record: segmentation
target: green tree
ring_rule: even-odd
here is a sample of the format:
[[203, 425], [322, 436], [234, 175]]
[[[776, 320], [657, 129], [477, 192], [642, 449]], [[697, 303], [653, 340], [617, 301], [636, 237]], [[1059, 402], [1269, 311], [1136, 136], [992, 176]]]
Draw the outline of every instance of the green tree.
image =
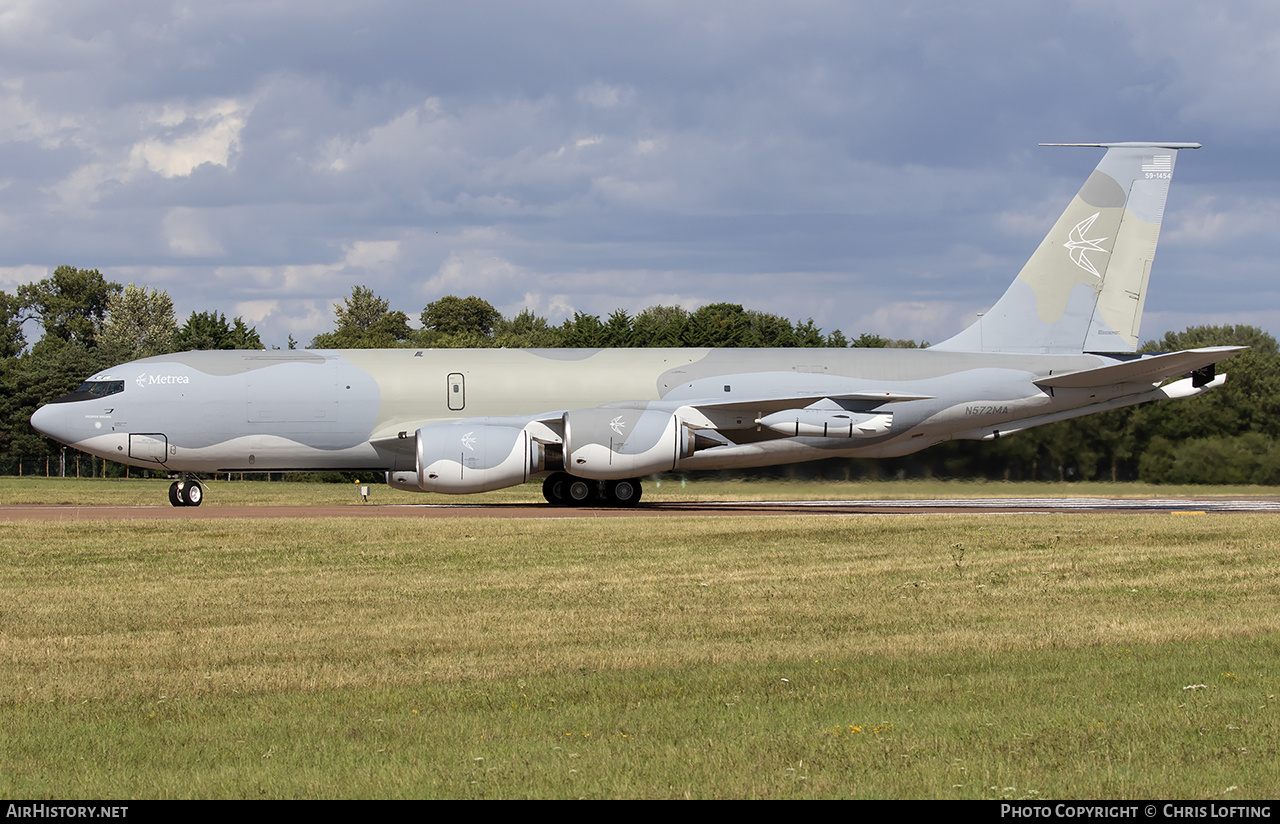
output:
[[1161, 340], [1146, 343], [1142, 351], [1170, 351], [1224, 345], [1249, 346], [1248, 350], [1217, 364], [1217, 371], [1228, 374], [1224, 385], [1195, 398], [1170, 404], [1158, 403], [1133, 411], [1140, 423], [1137, 448], [1139, 475], [1143, 481], [1174, 483], [1271, 483], [1272, 462], [1267, 454], [1275, 452], [1280, 438], [1280, 349], [1275, 338], [1257, 327], [1241, 325], [1191, 327], [1179, 333], [1167, 332]]
[[[876, 334], [863, 332], [851, 343], [845, 344], [855, 348], [888, 348], [911, 349], [926, 348], [930, 345], [926, 342], [918, 342], [911, 339], [889, 339]], [[837, 331], [835, 334], [839, 335], [839, 340], [844, 340], [844, 336]]]
[[1186, 328], [1183, 332], [1166, 332], [1160, 341], [1147, 341], [1139, 351], [1144, 352], [1175, 351], [1216, 346], [1247, 346], [1257, 353], [1267, 355], [1275, 355], [1278, 351], [1277, 341], [1272, 335], [1256, 327], [1245, 325], [1206, 325]]
[[15, 357], [25, 349], [26, 344], [25, 337], [22, 327], [23, 320], [21, 300], [16, 296], [12, 296], [0, 290], [0, 359]]
[[574, 319], [564, 321], [560, 329], [563, 346], [570, 348], [597, 348], [606, 346], [606, 329], [597, 316], [575, 311]]
[[79, 269], [66, 265], [57, 267], [50, 277], [35, 283], [18, 286], [17, 294], [22, 304], [23, 320], [34, 319], [40, 323], [46, 336], [91, 347], [96, 344], [95, 333], [107, 316], [109, 299], [123, 290], [119, 283], [106, 281], [98, 270]]
[[679, 306], [659, 306], [646, 308], [632, 320], [633, 346], [660, 348], [678, 347], [683, 345], [685, 328], [690, 314]]
[[[1005, 458], [1004, 472], [1015, 477], [1053, 479], [1061, 465], [1063, 477], [1108, 477], [1116, 481], [1138, 478], [1148, 482], [1215, 483], [1231, 477], [1266, 478], [1265, 463], [1256, 457], [1260, 437], [1273, 444], [1280, 435], [1280, 360], [1275, 339], [1258, 328], [1243, 326], [1202, 326], [1165, 334], [1159, 341], [1150, 341], [1141, 348], [1145, 353], [1224, 345], [1247, 345], [1250, 349], [1217, 365], [1229, 375], [1225, 385], [1191, 399], [1146, 404], [1034, 428], [1000, 441], [986, 453]], [[970, 474], [980, 474], [981, 454], [976, 452], [969, 466]]]
[[257, 349], [266, 349], [256, 331], [256, 327], [251, 327], [246, 324], [242, 317], [238, 316], [233, 319], [229, 338], [230, 348], [238, 350]]
[[851, 344], [853, 348], [885, 348], [889, 347], [889, 340], [876, 334], [863, 332]]
[[823, 347], [827, 340], [822, 336], [821, 331], [815, 324], [811, 317], [805, 321], [795, 325], [795, 345], [802, 347]]
[[612, 348], [625, 348], [634, 346], [635, 333], [632, 325], [632, 321], [627, 312], [619, 309], [610, 315], [609, 319], [605, 325], [603, 334], [604, 346]]
[[1155, 438], [1141, 461], [1142, 480], [1155, 483], [1198, 484], [1246, 484], [1273, 485], [1280, 481], [1280, 456], [1274, 439], [1256, 431], [1232, 437], [1219, 436], [1191, 439], [1174, 445], [1162, 438]]
[[98, 345], [102, 348], [105, 358], [112, 362], [121, 362], [171, 352], [177, 330], [172, 301], [165, 291], [136, 286], [132, 281], [120, 292], [108, 297], [106, 317], [97, 333]]
[[175, 351], [210, 350], [262, 349], [264, 347], [255, 329], [247, 325], [241, 317], [236, 317], [230, 324], [222, 313], [216, 312], [193, 312], [174, 337], [174, 347]]
[[29, 352], [18, 358], [6, 359], [4, 373], [0, 378], [0, 450], [12, 456], [56, 454], [60, 445], [39, 435], [29, 426], [29, 418], [40, 405], [73, 391], [85, 378], [110, 365], [103, 361], [101, 349], [87, 347], [78, 342], [46, 336], [32, 346]]
[[500, 319], [495, 326], [493, 342], [495, 346], [510, 348], [558, 348], [563, 346], [562, 338], [559, 329], [550, 325], [546, 319], [536, 315], [530, 310], [526, 308], [510, 320]]
[[1249, 349], [1218, 364], [1217, 371], [1227, 373], [1225, 384], [1196, 398], [1174, 404], [1156, 404], [1144, 410], [1149, 437], [1159, 434], [1174, 442], [1216, 436], [1236, 436], [1253, 431], [1275, 438], [1280, 437], [1280, 350], [1274, 337], [1255, 327], [1243, 326], [1201, 326], [1189, 328], [1181, 333], [1169, 333], [1164, 336], [1161, 347], [1164, 351], [1227, 345], [1245, 345]]
[[449, 295], [427, 305], [420, 316], [423, 328], [446, 335], [468, 335], [488, 337], [492, 335], [495, 327], [502, 319], [501, 314], [488, 302], [476, 296], [461, 298]]
[[335, 305], [334, 310], [336, 328], [334, 332], [318, 334], [312, 341], [312, 348], [393, 348], [410, 339], [413, 333], [408, 324], [407, 315], [403, 312], [390, 310], [388, 301], [378, 296], [368, 287], [356, 286], [341, 305]]
[[684, 330], [684, 342], [686, 346], [701, 347], [742, 347], [747, 338], [748, 317], [741, 304], [717, 303], [701, 307], [690, 315]]
[[745, 312], [746, 328], [743, 340], [744, 345], [752, 347], [770, 348], [793, 347], [798, 345], [798, 339], [792, 322], [775, 314], [749, 310]]
[[[50, 276], [38, 282], [19, 286], [15, 297], [4, 296], [0, 303], [0, 328], [5, 334], [0, 344], [6, 357], [0, 358], [0, 450], [12, 456], [54, 454], [61, 447], [30, 429], [29, 417], [39, 405], [70, 392], [88, 376], [108, 365], [97, 345], [97, 333], [106, 316], [109, 299], [123, 290], [119, 284], [106, 281], [99, 271], [59, 265]], [[37, 320], [44, 330], [37, 343], [25, 349], [21, 326], [27, 320]]]

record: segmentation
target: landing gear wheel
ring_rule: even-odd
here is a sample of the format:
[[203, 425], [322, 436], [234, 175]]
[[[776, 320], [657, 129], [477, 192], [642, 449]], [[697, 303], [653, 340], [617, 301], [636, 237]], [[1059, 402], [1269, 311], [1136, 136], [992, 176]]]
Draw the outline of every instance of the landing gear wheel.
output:
[[181, 491], [182, 497], [186, 505], [195, 507], [201, 505], [203, 498], [203, 490], [198, 481], [187, 481]]
[[568, 504], [567, 495], [567, 485], [572, 479], [567, 473], [557, 472], [547, 477], [543, 484], [543, 494], [548, 503], [554, 506], [563, 506]]
[[641, 487], [638, 479], [626, 479], [610, 482], [607, 487], [606, 492], [609, 503], [615, 506], [624, 507], [632, 507], [638, 504], [641, 497]]
[[593, 491], [593, 484], [585, 480], [578, 478], [571, 478], [566, 488], [568, 501], [571, 505], [578, 506], [584, 505], [591, 499]]
[[178, 481], [174, 481], [169, 488], [169, 500], [172, 506], [177, 507], [186, 505], [186, 503], [183, 499]]

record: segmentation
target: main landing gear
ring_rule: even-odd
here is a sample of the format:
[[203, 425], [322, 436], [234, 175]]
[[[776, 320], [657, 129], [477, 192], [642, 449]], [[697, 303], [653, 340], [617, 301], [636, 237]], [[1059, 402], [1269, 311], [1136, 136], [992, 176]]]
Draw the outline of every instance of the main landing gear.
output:
[[173, 482], [169, 489], [169, 500], [172, 506], [198, 506], [202, 503], [204, 495], [203, 486], [196, 480], [183, 476], [180, 480]]
[[607, 481], [591, 480], [576, 477], [563, 472], [557, 472], [544, 479], [543, 494], [548, 503], [554, 506], [606, 506], [629, 507], [635, 506], [641, 499], [641, 488], [639, 479], [630, 479]]

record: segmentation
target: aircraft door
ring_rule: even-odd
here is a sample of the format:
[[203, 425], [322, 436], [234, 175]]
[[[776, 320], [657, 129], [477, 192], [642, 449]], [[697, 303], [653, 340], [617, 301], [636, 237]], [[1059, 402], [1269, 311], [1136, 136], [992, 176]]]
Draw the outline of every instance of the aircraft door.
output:
[[129, 437], [129, 456], [135, 459], [153, 461], [162, 464], [166, 462], [168, 449], [167, 438], [164, 434], [154, 433], [139, 434], [131, 433]]
[[465, 403], [465, 385], [464, 376], [460, 373], [452, 373], [448, 375], [447, 386], [447, 406], [450, 411], [460, 411], [464, 409]]

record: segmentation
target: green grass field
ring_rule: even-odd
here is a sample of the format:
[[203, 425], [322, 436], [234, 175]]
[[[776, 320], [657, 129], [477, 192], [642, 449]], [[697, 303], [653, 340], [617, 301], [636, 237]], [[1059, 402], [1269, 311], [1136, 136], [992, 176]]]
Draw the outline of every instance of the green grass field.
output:
[[[866, 481], [857, 482], [720, 480], [710, 476], [691, 475], [687, 481], [676, 477], [646, 478], [643, 482], [644, 502], [691, 502], [729, 500], [874, 500], [973, 497], [1048, 497], [1099, 496], [1129, 498], [1206, 496], [1228, 498], [1280, 495], [1280, 488], [1253, 486], [1176, 486], [1129, 483], [1080, 482], [1070, 483], [1022, 483], [948, 480]], [[0, 505], [109, 505], [126, 506], [167, 505], [168, 480], [110, 479], [67, 479], [36, 477], [0, 477]], [[232, 480], [206, 479], [207, 495], [204, 506], [285, 505], [361, 505], [356, 484], [307, 483], [292, 481]], [[457, 496], [399, 491], [380, 484], [368, 484], [371, 504], [543, 503], [540, 480], [525, 485], [482, 494]]]
[[[0, 795], [11, 798], [651, 797], [656, 798], [1273, 798], [1280, 794], [1280, 559], [1280, 519], [1265, 514], [974, 515], [695, 517], [540, 520], [276, 519], [37, 522], [0, 524]], [[62, 484], [51, 497], [98, 498], [101, 488]], [[231, 498], [234, 483], [214, 487], [208, 505]], [[14, 486], [0, 482], [0, 501], [10, 504]]]

